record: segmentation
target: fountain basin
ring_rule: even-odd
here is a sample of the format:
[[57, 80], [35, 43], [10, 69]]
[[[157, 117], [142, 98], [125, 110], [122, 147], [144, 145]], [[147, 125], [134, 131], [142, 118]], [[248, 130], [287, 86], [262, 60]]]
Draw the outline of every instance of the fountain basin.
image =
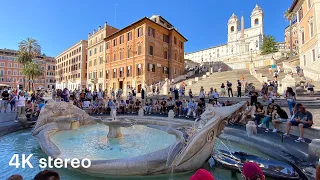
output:
[[[159, 149], [155, 149], [151, 151], [147, 151], [130, 157], [117, 157], [113, 159], [97, 158], [92, 158], [91, 167], [85, 169], [80, 167], [80, 170], [88, 173], [121, 176], [135, 176], [161, 174], [170, 173], [174, 168], [174, 172], [185, 172], [194, 170], [200, 168], [212, 153], [212, 148], [215, 142], [215, 138], [219, 135], [227, 123], [228, 119], [238, 115], [244, 108], [245, 102], [241, 102], [232, 106], [224, 107], [207, 107], [206, 111], [201, 117], [201, 121], [194, 123], [193, 121], [187, 122], [183, 120], [179, 120], [155, 117], [156, 118], [146, 117], [133, 117], [137, 124], [143, 124], [147, 126], [153, 126], [163, 131], [168, 135], [173, 134], [176, 140]], [[50, 102], [41, 112], [37, 123], [33, 131], [33, 135], [37, 138], [42, 149], [46, 154], [54, 158], [71, 158], [72, 153], [67, 153], [58, 141], [53, 140], [56, 135], [71, 130], [61, 129], [59, 125], [61, 122], [54, 117], [67, 116], [76, 116], [80, 124], [79, 132], [82, 133], [81, 127], [88, 125], [91, 126], [98, 123], [106, 123], [100, 119], [94, 118], [88, 115], [83, 111], [74, 106], [67, 105], [63, 102]], [[96, 146], [85, 146], [83, 150], [90, 150], [88, 154], [78, 158], [90, 158], [90, 155]], [[176, 129], [186, 126], [195, 131], [180, 131]], [[111, 122], [111, 125], [119, 126], [119, 123]], [[55, 107], [59, 107], [59, 111], [54, 110]], [[142, 141], [139, 143], [149, 143], [149, 141], [144, 142]], [[75, 140], [78, 144], [80, 141]], [[123, 127], [120, 127], [122, 132]], [[134, 138], [133, 142], [137, 141]]]

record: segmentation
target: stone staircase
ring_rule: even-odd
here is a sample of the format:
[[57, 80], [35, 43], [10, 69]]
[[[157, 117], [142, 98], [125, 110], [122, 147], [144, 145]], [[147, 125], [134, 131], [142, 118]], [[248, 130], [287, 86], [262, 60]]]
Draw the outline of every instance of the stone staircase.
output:
[[[242, 70], [236, 70], [221, 72], [214, 72], [213, 74], [209, 75], [209, 73], [205, 74], [201, 77], [195, 78], [191, 78], [185, 81], [186, 89], [186, 93], [188, 93], [189, 89], [191, 89], [194, 95], [198, 95], [201, 87], [202, 85], [206, 92], [208, 92], [209, 91], [211, 87], [215, 89], [220, 93], [221, 91], [221, 83], [224, 83], [226, 86], [226, 80], [230, 81], [233, 85], [233, 92], [235, 97], [236, 95], [237, 87], [237, 80], [244, 76], [245, 81], [249, 83], [251, 83], [259, 89], [261, 84], [257, 79], [250, 74], [249, 70], [245, 69], [240, 69]], [[180, 83], [177, 83], [176, 86], [180, 86]], [[241, 91], [244, 91], [243, 87]]]

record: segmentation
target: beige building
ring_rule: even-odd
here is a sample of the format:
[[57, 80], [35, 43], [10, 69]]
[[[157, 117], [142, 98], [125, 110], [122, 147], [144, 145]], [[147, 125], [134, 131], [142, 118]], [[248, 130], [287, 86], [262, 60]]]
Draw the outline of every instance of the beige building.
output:
[[103, 90], [106, 88], [105, 83], [105, 51], [105, 43], [104, 38], [113, 33], [119, 30], [109, 25], [108, 26], [106, 22], [103, 27], [99, 26], [97, 32], [95, 29], [92, 34], [90, 33], [89, 32], [88, 39], [88, 46], [87, 50], [88, 56], [88, 62], [87, 71], [88, 75], [87, 82], [88, 87], [90, 90], [99, 89]]
[[71, 90], [78, 89], [82, 89], [86, 88], [87, 78], [87, 48], [88, 42], [85, 40], [81, 40], [72, 46], [55, 57], [56, 61], [56, 77], [55, 75], [56, 81], [56, 88], [59, 89], [67, 88]]
[[320, 22], [319, 24], [320, 14], [315, 12], [320, 12], [320, 0], [294, 0], [289, 10], [291, 12], [295, 13], [297, 18], [297, 27], [299, 47], [300, 65], [304, 71], [304, 75], [315, 80], [320, 80], [320, 48]]
[[[292, 24], [292, 46], [293, 52], [294, 52], [298, 53], [299, 43], [298, 39], [297, 24], [295, 20]], [[285, 28], [285, 33], [284, 35], [285, 39], [285, 43], [286, 49], [290, 49], [290, 26], [289, 26]]]
[[[177, 29], [162, 17], [158, 15], [154, 15], [149, 18], [143, 18], [110, 35], [105, 38], [106, 46], [106, 53], [105, 60], [106, 64], [105, 75], [106, 87], [109, 91], [112, 88], [117, 89], [119, 88], [124, 89], [124, 93], [129, 88], [136, 88], [138, 93], [139, 93], [142, 87], [149, 86], [153, 83], [162, 81], [166, 78], [172, 79], [180, 75], [184, 74], [184, 43], [188, 40], [178, 32]], [[93, 73], [90, 71], [89, 76]]]

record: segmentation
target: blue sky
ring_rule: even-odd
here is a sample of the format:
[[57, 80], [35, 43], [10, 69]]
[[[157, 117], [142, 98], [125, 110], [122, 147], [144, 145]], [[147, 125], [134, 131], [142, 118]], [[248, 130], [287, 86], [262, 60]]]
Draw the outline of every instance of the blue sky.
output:
[[87, 39], [88, 32], [92, 32], [105, 22], [118, 28], [122, 28], [138, 20], [143, 17], [149, 17], [153, 14], [161, 15], [177, 28], [188, 40], [185, 46], [185, 51], [190, 52], [217, 45], [226, 43], [227, 39], [227, 21], [233, 12], [239, 17], [243, 14], [245, 17], [245, 27], [250, 27], [250, 15], [256, 3], [262, 8], [265, 14], [265, 33], [275, 36], [278, 41], [284, 41], [284, 29], [288, 24], [283, 17], [283, 13], [291, 4], [293, 0], [196, 0], [163, 0], [159, 1], [141, 0], [137, 1], [129, 0], [97, 0], [93, 1], [71, 0], [2, 0], [1, 4], [0, 19], [1, 24], [0, 29], [0, 48], [17, 49], [20, 41], [26, 37], [31, 37], [37, 39], [42, 47], [43, 52], [50, 56], [55, 56], [81, 39]]

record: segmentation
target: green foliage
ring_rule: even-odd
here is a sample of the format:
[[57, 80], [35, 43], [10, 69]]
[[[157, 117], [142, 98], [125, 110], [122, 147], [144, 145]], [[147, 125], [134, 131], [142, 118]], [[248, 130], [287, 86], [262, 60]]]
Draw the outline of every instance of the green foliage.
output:
[[33, 62], [27, 62], [22, 70], [23, 75], [27, 77], [28, 77], [29, 81], [29, 91], [30, 89], [30, 80], [32, 80], [32, 90], [33, 88], [33, 80], [34, 80], [41, 76], [42, 74], [43, 76], [43, 71], [41, 69], [39, 65]]
[[263, 40], [263, 44], [261, 50], [261, 54], [263, 55], [273, 53], [278, 51], [277, 47], [276, 46], [277, 42], [276, 44], [276, 40], [275, 37], [274, 37], [270, 35], [266, 35], [268, 36], [264, 36]]

